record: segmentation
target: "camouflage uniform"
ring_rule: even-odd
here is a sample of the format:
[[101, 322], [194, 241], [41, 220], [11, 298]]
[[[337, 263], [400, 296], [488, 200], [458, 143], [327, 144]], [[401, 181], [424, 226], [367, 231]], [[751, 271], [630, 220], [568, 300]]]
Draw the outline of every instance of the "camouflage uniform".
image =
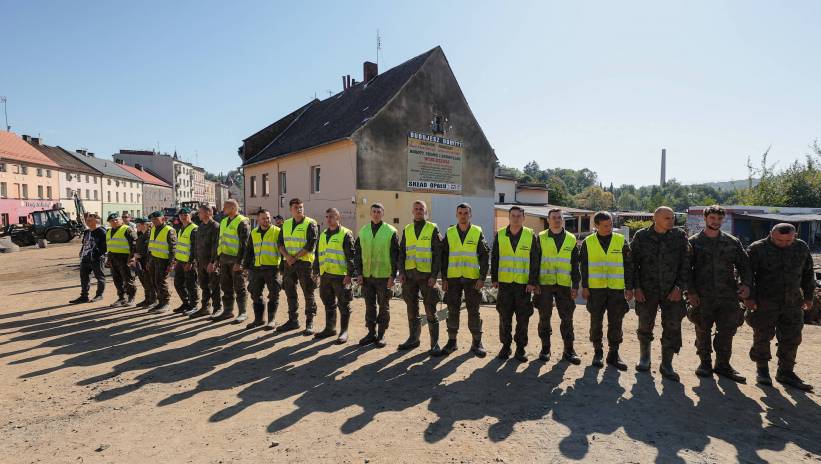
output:
[[148, 266], [150, 279], [155, 290], [160, 306], [165, 305], [169, 303], [170, 299], [170, 294], [167, 280], [171, 259], [175, 253], [177, 239], [175, 230], [171, 227], [167, 235], [169, 259], [163, 259], [152, 256], [149, 251], [148, 258]]
[[120, 227], [125, 227], [125, 238], [128, 244], [129, 250], [129, 254], [119, 253], [112, 253], [109, 249], [108, 256], [109, 265], [111, 270], [112, 279], [115, 285], [119, 299], [133, 299], [136, 292], [135, 281], [134, 276], [128, 263], [135, 250], [136, 234], [134, 230], [126, 225], [122, 225], [115, 229], [111, 229], [112, 237]]
[[643, 290], [646, 302], [636, 302], [636, 311], [639, 317], [638, 333], [639, 342], [648, 343], [653, 340], [653, 331], [659, 307], [661, 308], [662, 328], [661, 346], [663, 350], [670, 350], [674, 353], [678, 353], [682, 345], [681, 322], [687, 313], [684, 299], [674, 302], [667, 299], [668, 294], [677, 286], [682, 292], [686, 291], [690, 269], [689, 244], [688, 239], [684, 231], [678, 228], [674, 228], [664, 234], [660, 234], [651, 226], [636, 232], [630, 244], [634, 271], [634, 288]]
[[[405, 261], [407, 253], [405, 233], [401, 239], [397, 267], [401, 276], [405, 279], [402, 288], [402, 295], [407, 308], [407, 313], [410, 336], [407, 342], [415, 343], [419, 341], [421, 329], [421, 321], [419, 303], [419, 297], [421, 293], [425, 316], [430, 328], [438, 339], [438, 328], [437, 305], [440, 301], [438, 288], [428, 286], [428, 279], [436, 278], [439, 274], [441, 255], [441, 237], [437, 226], [432, 230], [431, 243], [432, 256], [431, 263], [431, 272], [422, 272], [415, 269], [405, 270]], [[420, 236], [427, 222], [426, 220], [418, 221], [413, 222], [415, 236]]]
[[148, 244], [149, 237], [151, 230], [151, 224], [147, 223], [149, 226], [145, 232], [137, 232], [137, 236], [135, 248], [135, 254], [141, 255], [138, 261], [139, 265], [136, 269], [136, 273], [144, 289], [145, 298], [141, 305], [146, 306], [156, 302], [156, 294], [155, 289], [149, 275], [148, 268], [148, 255], [149, 257]]
[[[234, 265], [241, 265], [244, 255], [250, 233], [249, 225], [247, 219], [239, 222], [237, 227], [238, 245], [238, 249], [236, 257], [225, 253], [218, 255], [220, 285], [222, 292], [222, 302], [226, 313], [226, 317], [233, 314], [234, 301], [236, 301], [238, 309], [239, 316], [244, 319], [246, 314], [247, 294], [245, 279], [244, 275], [242, 271], [238, 272], [234, 271]], [[222, 316], [215, 311], [214, 317]]]
[[202, 292], [202, 308], [207, 309], [212, 303], [215, 312], [221, 308], [219, 275], [216, 271], [211, 273], [207, 272], [209, 263], [214, 263], [216, 269], [218, 266], [218, 257], [217, 253], [219, 238], [219, 223], [212, 219], [212, 220], [206, 223], [200, 224], [195, 233], [196, 237], [195, 243], [193, 248], [197, 271], [199, 286]]
[[[448, 308], [447, 327], [449, 339], [455, 340], [458, 333], [460, 322], [461, 299], [463, 294], [468, 317], [468, 327], [474, 342], [481, 341], [482, 331], [482, 321], [480, 316], [481, 292], [475, 288], [477, 279], [457, 278], [447, 278], [449, 263], [449, 247], [447, 234], [442, 241], [441, 262], [441, 276], [447, 279], [448, 288], [444, 298]], [[479, 281], [484, 282], [488, 273], [490, 250], [482, 232], [480, 234], [477, 249], [477, 254], [479, 262]], [[467, 236], [468, 231], [463, 231], [457, 227], [457, 231], [461, 240], [464, 241]]]
[[812, 260], [807, 244], [798, 238], [790, 247], [780, 248], [774, 245], [768, 237], [754, 242], [748, 249], [753, 284], [751, 298], [757, 302], [757, 309], [748, 313], [747, 321], [754, 331], [753, 345], [750, 351], [750, 357], [753, 361], [765, 363], [771, 359], [770, 342], [776, 336], [778, 341], [777, 355], [780, 372], [793, 372], [798, 348], [802, 340], [803, 319], [802, 302], [813, 298], [815, 283]]
[[[399, 241], [396, 233], [392, 233], [390, 251], [390, 259], [391, 269], [390, 278], [363, 277], [362, 294], [365, 305], [365, 317], [366, 327], [369, 333], [378, 333], [384, 335], [389, 327], [390, 317], [390, 307], [391, 289], [387, 288], [388, 278], [392, 279], [396, 276], [399, 251]], [[354, 257], [355, 275], [364, 276], [363, 269], [361, 240], [357, 237], [354, 246]], [[374, 225], [371, 221], [372, 232], [376, 234], [383, 222]]]
[[699, 295], [699, 305], [691, 308], [687, 317], [694, 323], [696, 336], [695, 345], [699, 356], [704, 362], [709, 363], [712, 351], [710, 341], [713, 324], [716, 328], [713, 344], [716, 352], [716, 365], [728, 366], [731, 357], [733, 337], [743, 320], [737, 294], [739, 284], [751, 287], [751, 277], [747, 255], [738, 239], [721, 231], [717, 238], [710, 238], [702, 232], [689, 238], [692, 254], [690, 265], [690, 276], [689, 293]]

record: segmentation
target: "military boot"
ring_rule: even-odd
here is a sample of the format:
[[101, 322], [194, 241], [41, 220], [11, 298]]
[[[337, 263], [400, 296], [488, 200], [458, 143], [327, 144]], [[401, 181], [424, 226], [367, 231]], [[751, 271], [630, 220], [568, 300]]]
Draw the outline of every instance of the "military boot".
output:
[[[190, 309], [187, 303], [182, 303], [181, 305], [175, 308], [172, 312], [175, 313], [184, 313], [188, 311]], [[116, 301], [115, 304], [119, 304], [119, 299], [117, 303]], [[122, 300], [123, 303], [125, 303], [125, 300]]]
[[246, 329], [253, 329], [258, 327], [262, 327], [265, 323], [263, 318], [264, 308], [264, 304], [261, 302], [253, 302], [252, 306], [254, 314], [254, 320], [246, 325]]
[[808, 392], [813, 390], [813, 386], [806, 383], [796, 375], [792, 369], [788, 370], [783, 368], [779, 368], [777, 372], [776, 379], [779, 382], [797, 389]]
[[314, 334], [313, 325], [313, 323], [314, 315], [307, 315], [306, 318], [306, 325], [305, 329], [302, 334], [305, 336], [309, 336]]
[[572, 339], [568, 341], [564, 341], [564, 348], [562, 358], [563, 359], [568, 362], [575, 365], [581, 365], [581, 360], [578, 356], [574, 349], [573, 343]]
[[509, 344], [504, 345], [498, 354], [498, 358], [502, 360], [507, 360], [511, 355], [511, 348]]
[[367, 326], [368, 332], [365, 337], [364, 337], [358, 341], [359, 346], [364, 346], [372, 344], [376, 341], [376, 335], [375, 326]]
[[539, 354], [539, 360], [543, 362], [547, 362], [550, 360], [551, 354], [551, 348], [549, 340], [547, 341], [542, 341], [542, 347]]
[[330, 337], [336, 335], [337, 333], [335, 328], [336, 324], [336, 310], [332, 311], [326, 311], [325, 322], [325, 326], [323, 330], [315, 334], [314, 337], [318, 339], [322, 339]]
[[270, 331], [276, 329], [275, 318], [275, 314], [278, 306], [277, 301], [267, 301], [267, 311], [268, 321], [263, 328], [263, 330]]
[[606, 360], [607, 364], [617, 368], [618, 370], [623, 371], [627, 371], [627, 366], [625, 362], [621, 359], [619, 354], [618, 345], [610, 346]]
[[649, 372], [651, 368], [651, 347], [649, 341], [640, 341], [640, 358], [638, 362], [635, 367], [637, 371], [644, 372]]
[[292, 319], [288, 318], [290, 319], [284, 324], [276, 328], [276, 332], [279, 333], [287, 332], [293, 330], [299, 329], [299, 323], [296, 318]]
[[700, 364], [695, 371], [695, 374], [700, 377], [712, 377], [713, 373], [712, 364], [712, 360], [710, 355], [701, 356]]
[[[385, 337], [387, 326], [380, 324], [377, 331], [376, 338], [374, 342], [375, 347], [380, 348], [385, 348], [386, 344], [384, 337]], [[418, 333], [417, 336], [417, 347], [419, 343], [418, 340]]]
[[226, 320], [231, 319], [234, 317], [233, 311], [234, 307], [234, 303], [233, 299], [229, 301], [224, 301], [222, 308], [216, 311], [211, 317], [212, 321], [217, 322]]
[[416, 348], [420, 346], [421, 323], [419, 318], [409, 319], [409, 331], [410, 333], [408, 339], [397, 347], [399, 351], [400, 350], [408, 350]]
[[672, 381], [679, 382], [680, 378], [673, 368], [672, 362], [674, 355], [674, 351], [669, 348], [662, 348], [662, 359], [659, 370], [659, 373], [665, 378]]
[[475, 337], [471, 346], [471, 350], [477, 357], [482, 358], [486, 357], [487, 353], [486, 349], [484, 348], [480, 337]]
[[523, 363], [528, 361], [528, 358], [524, 347], [517, 345], [514, 355], [514, 359], [518, 361]]
[[594, 345], [594, 354], [592, 362], [592, 366], [601, 368], [604, 367], [604, 358], [603, 347], [600, 345]]
[[458, 346], [457, 341], [455, 338], [449, 338], [449, 339], [446, 344], [442, 349], [442, 353], [445, 355], [448, 355], [458, 350]]
[[757, 368], [756, 383], [763, 385], [772, 385], [772, 380], [769, 372], [768, 363], [765, 361], [757, 362]]
[[439, 336], [439, 322], [429, 322], [428, 325], [429, 329], [429, 333], [431, 341], [431, 347], [429, 351], [429, 355], [434, 357], [438, 357], [444, 355], [440, 347], [438, 342]]
[[343, 344], [347, 343], [348, 339], [348, 328], [350, 317], [350, 313], [341, 313], [340, 316], [340, 332], [335, 344]]
[[232, 322], [232, 324], [239, 324], [247, 320], [247, 316], [246, 309], [247, 299], [244, 298], [237, 301], [238, 314], [236, 318]]
[[729, 353], [722, 353], [717, 355], [715, 366], [713, 371], [717, 374], [739, 383], [746, 383], [746, 378], [743, 376], [731, 366], [729, 360], [731, 356]]
[[188, 313], [188, 317], [192, 319], [204, 316], [209, 316], [210, 314], [210, 305], [206, 303], [203, 303], [203, 304], [199, 309], [192, 313]]

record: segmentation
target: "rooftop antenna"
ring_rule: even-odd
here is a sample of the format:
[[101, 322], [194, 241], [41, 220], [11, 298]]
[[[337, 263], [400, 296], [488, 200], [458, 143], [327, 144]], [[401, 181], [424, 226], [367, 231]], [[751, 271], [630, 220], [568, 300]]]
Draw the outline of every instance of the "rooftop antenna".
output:
[[330, 98], [333, 94], [333, 92], [332, 91], [328, 89], [329, 90], [326, 90]]
[[379, 61], [379, 56], [381, 52], [382, 45], [381, 41], [381, 37], [379, 29], [377, 29], [376, 42], [376, 63], [378, 67]]
[[2, 102], [4, 107], [5, 121], [6, 132], [10, 132], [11, 127], [8, 123], [7, 106], [7, 97], [3, 96], [0, 96], [0, 102]]

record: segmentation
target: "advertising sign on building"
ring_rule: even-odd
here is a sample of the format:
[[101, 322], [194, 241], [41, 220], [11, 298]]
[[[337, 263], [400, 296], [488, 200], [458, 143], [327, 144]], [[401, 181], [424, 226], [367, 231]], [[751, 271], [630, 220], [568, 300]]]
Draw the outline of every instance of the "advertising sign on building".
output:
[[424, 191], [459, 194], [462, 192], [462, 164], [463, 146], [462, 142], [438, 136], [410, 131], [408, 138], [407, 191]]

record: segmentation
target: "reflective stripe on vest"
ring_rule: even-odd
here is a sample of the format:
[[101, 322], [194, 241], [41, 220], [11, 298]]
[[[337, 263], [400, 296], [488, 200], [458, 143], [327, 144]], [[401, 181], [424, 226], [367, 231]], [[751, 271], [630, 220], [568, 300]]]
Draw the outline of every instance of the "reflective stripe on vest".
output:
[[319, 241], [319, 262], [320, 274], [347, 275], [348, 268], [343, 245], [344, 236], [351, 231], [341, 226], [338, 231], [328, 238], [326, 231], [321, 234]]
[[508, 283], [527, 284], [529, 279], [530, 265], [530, 254], [533, 236], [533, 232], [531, 228], [523, 227], [517, 246], [516, 250], [513, 250], [511, 241], [507, 234], [507, 228], [498, 229], [497, 237], [499, 244], [499, 257], [498, 280], [503, 283]]
[[117, 229], [112, 238], [111, 229], [106, 232], [106, 242], [108, 253], [130, 254], [130, 249], [127, 239], [125, 238], [125, 234], [128, 227], [123, 225]]
[[263, 235], [258, 227], [254, 228], [251, 233], [254, 250], [255, 259], [254, 264], [255, 267], [266, 266], [278, 266], [281, 260], [281, 256], [278, 249], [278, 240], [281, 230], [272, 223]]
[[455, 278], [478, 279], [480, 276], [480, 264], [477, 250], [482, 231], [480, 227], [472, 224], [466, 235], [464, 243], [462, 241], [459, 234], [458, 226], [455, 225], [448, 228], [446, 233], [448, 242], [448, 263], [447, 278]]
[[167, 241], [167, 237], [172, 227], [164, 223], [158, 232], [158, 227], [152, 227], [152, 229], [148, 246], [151, 256], [162, 259], [169, 259], [169, 245]]
[[239, 223], [247, 219], [243, 215], [238, 215], [232, 220], [228, 217], [222, 218], [220, 225], [220, 232], [218, 246], [218, 255], [224, 254], [230, 256], [238, 256], [240, 246], [238, 234]]
[[175, 250], [175, 260], [182, 262], [189, 262], [191, 251], [191, 234], [199, 227], [195, 224], [191, 223], [180, 231]]
[[359, 238], [362, 257], [363, 277], [374, 278], [386, 278], [391, 277], [391, 269], [392, 271], [390, 252], [392, 236], [397, 232], [395, 228], [388, 224], [382, 223], [377, 231], [376, 235], [373, 234], [371, 222], [360, 228]]
[[431, 272], [432, 268], [432, 259], [433, 255], [432, 248], [432, 242], [433, 234], [436, 224], [426, 221], [418, 238], [415, 233], [415, 228], [413, 223], [407, 225], [404, 229], [405, 250], [406, 254], [404, 264], [405, 270], [415, 269], [421, 272]]
[[[312, 218], [304, 217], [303, 221], [294, 227], [294, 219], [290, 218], [284, 222], [282, 229], [284, 247], [290, 256], [296, 256], [299, 251], [304, 248], [307, 242], [307, 231], [310, 224], [316, 224]], [[314, 261], [314, 254], [312, 251], [302, 256], [299, 260], [311, 263]]]
[[571, 261], [572, 253], [576, 246], [577, 241], [575, 236], [569, 232], [565, 232], [565, 238], [562, 244], [561, 250], [558, 250], [554, 238], [549, 235], [549, 231], [546, 230], [539, 233], [541, 249], [541, 258], [539, 280], [540, 285], [558, 285], [566, 287], [572, 287], [572, 281], [571, 274], [572, 270]]
[[588, 288], [601, 289], [606, 288], [620, 290], [625, 289], [624, 274], [623, 257], [622, 253], [625, 241], [624, 236], [617, 233], [613, 233], [608, 249], [606, 254], [601, 245], [595, 233], [588, 236], [585, 240], [587, 246]]

